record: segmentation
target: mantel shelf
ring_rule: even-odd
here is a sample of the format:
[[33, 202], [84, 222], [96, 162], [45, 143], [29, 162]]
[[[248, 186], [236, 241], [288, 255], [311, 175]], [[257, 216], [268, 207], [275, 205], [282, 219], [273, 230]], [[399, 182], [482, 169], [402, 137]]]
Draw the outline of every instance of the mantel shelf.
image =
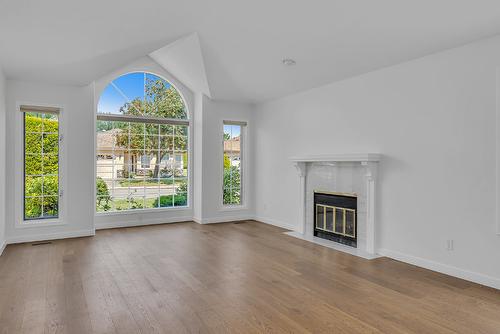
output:
[[353, 154], [342, 154], [320, 155], [301, 156], [291, 157], [290, 160], [296, 163], [301, 162], [305, 163], [308, 162], [379, 162], [381, 159], [381, 154], [375, 153], [357, 153]]

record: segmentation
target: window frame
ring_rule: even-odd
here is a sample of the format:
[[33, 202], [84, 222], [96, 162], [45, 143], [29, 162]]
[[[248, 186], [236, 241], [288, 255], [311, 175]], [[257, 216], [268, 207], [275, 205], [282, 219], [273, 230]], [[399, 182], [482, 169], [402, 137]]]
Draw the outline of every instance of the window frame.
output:
[[[14, 226], [17, 228], [25, 228], [51, 226], [66, 225], [66, 204], [64, 191], [66, 188], [66, 157], [64, 135], [66, 131], [65, 112], [65, 106], [61, 105], [31, 102], [19, 101], [16, 104], [15, 128], [16, 136], [14, 163], [15, 168], [14, 177], [16, 186], [14, 190], [15, 197], [14, 200], [15, 212], [14, 217], [15, 221]], [[57, 109], [59, 125], [58, 174], [58, 180], [59, 184], [58, 195], [58, 218], [41, 218], [25, 219], [25, 213], [24, 211], [25, 203], [25, 125], [24, 119], [25, 114], [21, 109]]]
[[[99, 88], [99, 95], [95, 95], [94, 108], [94, 198], [93, 204], [95, 217], [102, 217], [120, 215], [133, 215], [192, 210], [193, 185], [192, 170], [193, 163], [192, 154], [193, 136], [192, 127], [191, 106], [186, 99], [183, 92], [175, 82], [174, 78], [169, 79], [165, 75], [149, 70], [137, 69], [137, 70], [115, 73], [108, 77], [108, 81]], [[183, 125], [187, 127], [187, 145], [186, 150], [188, 162], [187, 165], [187, 189], [186, 193], [187, 197], [186, 205], [180, 206], [149, 208], [121, 210], [107, 211], [97, 211], [97, 192], [96, 188], [97, 176], [97, 129], [96, 125], [101, 115], [106, 115], [106, 120], [114, 121], [129, 122], [132, 118], [136, 123], [138, 119], [148, 120], [144, 123], [156, 124]], [[168, 82], [179, 94], [183, 102], [186, 113], [186, 118], [179, 119], [144, 116], [133, 116], [117, 114], [102, 114], [98, 113], [98, 106], [100, 97], [108, 85], [115, 80], [123, 76], [135, 73], [151, 74]], [[160, 161], [158, 163], [160, 165], [164, 162]]]
[[495, 73], [496, 85], [496, 97], [495, 114], [496, 118], [495, 125], [496, 135], [495, 148], [496, 154], [495, 158], [496, 166], [495, 170], [496, 182], [496, 203], [495, 208], [496, 230], [496, 234], [500, 239], [500, 68], [497, 68]]
[[[247, 146], [246, 148], [248, 121], [223, 120], [221, 128], [221, 156], [220, 160], [221, 180], [219, 190], [220, 188], [220, 197], [219, 201], [221, 211], [229, 211], [246, 209], [248, 201], [247, 196], [246, 172], [247, 168], [246, 163], [246, 156]], [[240, 204], [224, 204], [224, 133], [224, 125], [236, 125], [240, 126]]]

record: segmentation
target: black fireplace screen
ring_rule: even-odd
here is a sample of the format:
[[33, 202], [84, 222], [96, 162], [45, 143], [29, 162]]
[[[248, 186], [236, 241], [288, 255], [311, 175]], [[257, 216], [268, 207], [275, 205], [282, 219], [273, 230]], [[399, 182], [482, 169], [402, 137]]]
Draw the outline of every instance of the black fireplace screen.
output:
[[356, 248], [357, 242], [357, 197], [353, 194], [318, 192], [314, 192], [314, 236], [330, 240], [351, 246]]

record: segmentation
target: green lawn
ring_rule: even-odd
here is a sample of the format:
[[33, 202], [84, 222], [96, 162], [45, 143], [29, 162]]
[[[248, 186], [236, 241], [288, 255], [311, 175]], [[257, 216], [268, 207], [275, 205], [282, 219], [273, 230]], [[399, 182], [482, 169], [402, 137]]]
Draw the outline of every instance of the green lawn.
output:
[[[129, 204], [127, 199], [118, 199], [114, 200], [114, 205], [116, 210], [128, 210], [129, 208]], [[146, 198], [145, 201], [145, 208], [154, 208], [153, 204], [155, 203], [155, 198]], [[139, 203], [138, 207], [136, 208], [142, 208], [142, 203]]]
[[120, 181], [120, 185], [123, 187], [127, 187], [132, 186], [132, 187], [149, 186], [157, 186], [158, 184], [159, 183], [165, 185], [172, 185], [174, 182], [174, 178], [177, 185], [181, 182], [187, 182], [187, 173], [186, 171], [185, 175], [173, 178], [153, 179], [132, 179], [124, 180]]
[[[174, 206], [172, 201], [175, 201], [175, 206], [187, 206], [187, 198], [186, 194], [179, 194], [174, 197], [171, 195], [167, 195], [161, 196], [160, 203], [161, 207], [170, 207]], [[115, 210], [120, 211], [125, 210], [129, 210], [129, 204], [127, 199], [116, 199], [112, 202], [114, 203]], [[144, 209], [153, 208], [157, 208], [157, 200], [154, 198], [145, 198]], [[143, 209], [143, 204], [142, 200], [136, 203], [131, 209]], [[97, 208], [99, 212], [106, 211], [101, 208]]]

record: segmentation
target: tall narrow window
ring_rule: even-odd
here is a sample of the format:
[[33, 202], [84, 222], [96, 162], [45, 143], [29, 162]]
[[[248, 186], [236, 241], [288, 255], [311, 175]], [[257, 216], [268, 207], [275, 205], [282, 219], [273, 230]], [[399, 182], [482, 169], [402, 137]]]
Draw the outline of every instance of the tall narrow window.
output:
[[242, 178], [243, 168], [242, 170], [243, 129], [246, 123], [242, 122], [238, 122], [224, 121], [223, 146], [223, 205], [227, 206], [240, 205], [243, 203], [242, 192]]
[[24, 220], [52, 219], [59, 217], [59, 117], [57, 109], [49, 108], [23, 107], [22, 105], [21, 110], [24, 114]]
[[189, 122], [184, 102], [178, 91], [167, 81], [151, 73], [138, 72], [121, 76], [110, 83], [100, 97], [97, 113], [96, 190], [96, 212], [104, 212], [183, 207], [188, 206], [188, 140]]

